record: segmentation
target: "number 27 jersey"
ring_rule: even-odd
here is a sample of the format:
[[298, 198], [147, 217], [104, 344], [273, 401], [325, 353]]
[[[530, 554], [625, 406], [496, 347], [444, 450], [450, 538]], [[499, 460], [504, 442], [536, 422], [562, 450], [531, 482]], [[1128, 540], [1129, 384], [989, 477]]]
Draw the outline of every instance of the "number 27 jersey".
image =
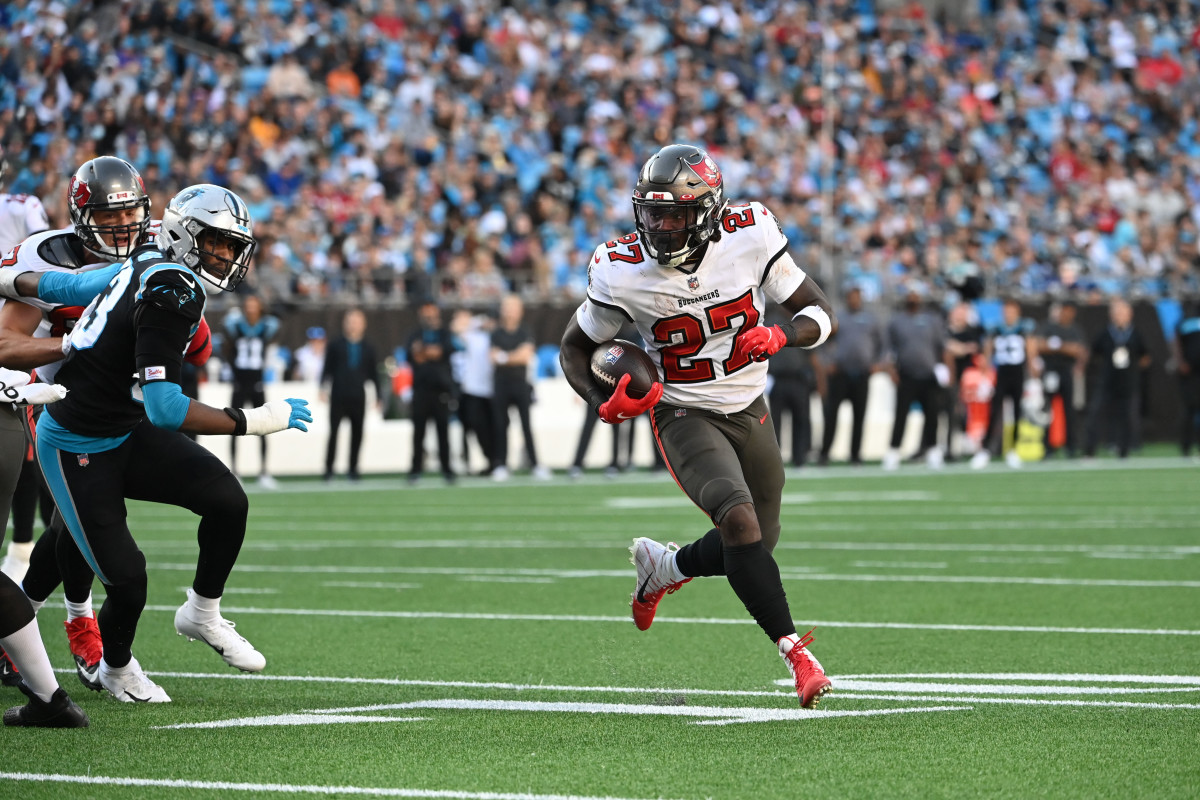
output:
[[775, 217], [758, 202], [728, 207], [721, 221], [722, 237], [709, 245], [701, 261], [690, 270], [660, 266], [635, 233], [605, 243], [596, 249], [590, 262], [588, 296], [576, 313], [582, 331], [597, 343], [613, 338], [625, 321], [633, 321], [659, 371], [664, 387], [663, 401], [672, 405], [699, 408], [726, 414], [742, 410], [764, 392], [768, 365], [734, 355], [736, 338], [763, 322], [767, 300], [779, 303], [790, 297], [807, 277], [787, 253], [787, 241]]

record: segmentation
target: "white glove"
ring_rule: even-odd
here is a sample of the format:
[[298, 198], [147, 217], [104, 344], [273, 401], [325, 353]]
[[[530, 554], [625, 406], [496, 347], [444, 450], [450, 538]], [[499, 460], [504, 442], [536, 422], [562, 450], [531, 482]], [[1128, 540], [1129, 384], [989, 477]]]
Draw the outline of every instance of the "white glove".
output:
[[246, 435], [265, 435], [293, 428], [307, 432], [306, 422], [312, 422], [312, 417], [306, 400], [290, 399], [275, 400], [258, 407], [244, 411], [246, 423]]
[[68, 391], [65, 387], [55, 384], [30, 383], [31, 377], [27, 372], [0, 368], [0, 397], [18, 407], [22, 407], [33, 404], [46, 404], [56, 402], [64, 398]]
[[62, 337], [61, 348], [63, 355], [65, 356], [69, 354], [71, 347], [70, 339], [71, 335], [71, 331], [65, 331]]
[[68, 392], [67, 388], [58, 384], [33, 383], [16, 390], [20, 394], [19, 399], [13, 401], [13, 406], [19, 408], [31, 405], [42, 405], [54, 403], [64, 399]]

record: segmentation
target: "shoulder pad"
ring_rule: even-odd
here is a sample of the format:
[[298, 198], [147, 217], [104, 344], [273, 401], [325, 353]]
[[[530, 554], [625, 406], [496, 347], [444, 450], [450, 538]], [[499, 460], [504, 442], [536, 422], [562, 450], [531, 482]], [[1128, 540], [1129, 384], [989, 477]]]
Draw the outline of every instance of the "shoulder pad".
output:
[[95, 258], [83, 246], [78, 237], [71, 233], [60, 233], [46, 237], [38, 244], [35, 253], [36, 257], [51, 266], [74, 270], [96, 263]]
[[206, 296], [198, 278], [186, 268], [173, 264], [165, 264], [148, 270], [141, 276], [141, 283], [136, 298], [137, 304], [147, 304], [197, 320], [203, 313]]

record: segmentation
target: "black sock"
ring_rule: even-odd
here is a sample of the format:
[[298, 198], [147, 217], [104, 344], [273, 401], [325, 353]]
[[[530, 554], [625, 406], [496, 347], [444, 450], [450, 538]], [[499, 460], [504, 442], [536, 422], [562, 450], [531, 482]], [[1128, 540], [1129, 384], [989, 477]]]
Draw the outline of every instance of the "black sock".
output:
[[723, 552], [723, 544], [718, 528], [713, 528], [699, 539], [680, 548], [676, 555], [676, 564], [681, 573], [688, 577], [700, 577], [724, 575], [726, 570]]
[[796, 633], [776, 562], [760, 540], [748, 545], [724, 546], [724, 566], [728, 581], [751, 615], [773, 642], [784, 636]]

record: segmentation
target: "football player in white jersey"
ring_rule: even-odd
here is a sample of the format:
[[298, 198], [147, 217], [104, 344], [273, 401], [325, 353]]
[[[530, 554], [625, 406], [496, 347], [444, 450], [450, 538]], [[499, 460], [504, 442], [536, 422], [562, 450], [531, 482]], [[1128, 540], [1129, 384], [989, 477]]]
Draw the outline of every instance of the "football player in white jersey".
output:
[[[43, 204], [37, 196], [22, 194], [12, 194], [0, 192], [0, 257], [31, 235], [49, 228], [49, 222]], [[4, 179], [8, 166], [3, 147], [0, 145], [0, 187], [3, 187]]]
[[[563, 335], [560, 360], [569, 383], [603, 421], [614, 424], [649, 411], [659, 450], [677, 483], [717, 526], [681, 549], [638, 537], [630, 549], [638, 572], [631, 610], [638, 629], [649, 629], [659, 600], [695, 577], [723, 575], [759, 625], [776, 644], [793, 677], [802, 707], [812, 708], [832, 684], [808, 649], [811, 637], [798, 637], [772, 551], [779, 538], [784, 467], [764, 396], [767, 372], [765, 360], [785, 346], [816, 348], [837, 330], [835, 316], [821, 288], [793, 262], [778, 220], [760, 203], [728, 204], [719, 168], [704, 149], [675, 143], [661, 149], [643, 165], [633, 195], [636, 232], [598, 246], [589, 265], [589, 293]], [[636, 401], [625, 394], [628, 377], [623, 377], [610, 398], [590, 376], [590, 358], [597, 345], [612, 338], [626, 320], [635, 324], [663, 378], [645, 398]], [[762, 326], [768, 301], [780, 304], [793, 315], [790, 323]]]
[[[37, 197], [31, 195], [0, 193], [0, 258], [31, 235], [46, 230], [49, 224], [43, 204]], [[0, 570], [19, 583], [28, 565], [30, 553], [33, 547], [32, 530], [24, 530], [20, 527], [15, 527], [13, 540], [9, 543], [4, 560], [0, 564]], [[13, 435], [19, 427], [19, 420], [10, 419], [6, 414], [0, 421], [0, 427]], [[0, 148], [0, 187], [2, 187], [8, 165], [2, 145]], [[7, 671], [9, 665], [0, 658], [0, 680], [11, 679]], [[13, 462], [21, 475], [27, 478], [34, 477], [34, 470], [26, 471], [20, 463]], [[6, 484], [7, 475], [0, 475], [0, 494]], [[3, 500], [0, 500], [0, 510], [3, 510]]]
[[[27, 562], [32, 542], [18, 544], [14, 542], [10, 546], [4, 574], [0, 574], [0, 648], [0, 679], [7, 685], [21, 684], [31, 697], [26, 705], [9, 709], [3, 716], [3, 723], [7, 726], [66, 727], [87, 727], [89, 718], [59, 687], [46, 653], [31, 605], [9, 572], [22, 561]], [[0, 404], [0, 523], [7, 525], [10, 501], [20, 473], [26, 447], [21, 415], [25, 412], [6, 401]], [[0, 257], [31, 235], [47, 229], [48, 222], [42, 202], [34, 196], [0, 193]], [[29, 374], [0, 368], [0, 382], [3, 394], [51, 389], [49, 385], [29, 383]], [[0, 146], [0, 186], [8, 163]], [[18, 552], [25, 558], [12, 558]]]

